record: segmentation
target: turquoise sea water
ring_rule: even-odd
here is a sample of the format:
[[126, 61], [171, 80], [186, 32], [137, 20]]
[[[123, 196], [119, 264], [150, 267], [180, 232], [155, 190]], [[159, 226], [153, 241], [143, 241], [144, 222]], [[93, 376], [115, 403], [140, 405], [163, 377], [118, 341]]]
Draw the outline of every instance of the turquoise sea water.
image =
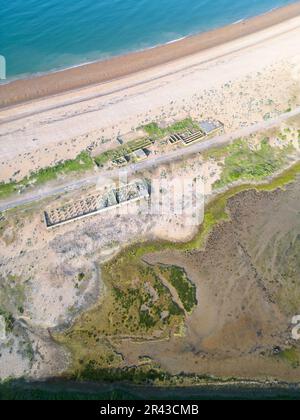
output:
[[292, 0], [8, 0], [1, 2], [0, 19], [0, 54], [6, 58], [8, 79], [18, 78], [37, 73], [47, 72], [113, 56], [131, 51], [143, 49], [231, 23], [250, 17], [293, 2]]

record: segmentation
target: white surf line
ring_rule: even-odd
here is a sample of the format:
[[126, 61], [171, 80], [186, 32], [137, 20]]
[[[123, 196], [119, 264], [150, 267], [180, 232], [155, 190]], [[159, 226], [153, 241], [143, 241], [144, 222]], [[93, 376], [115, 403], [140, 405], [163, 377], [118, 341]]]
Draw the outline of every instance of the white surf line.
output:
[[247, 137], [257, 132], [267, 130], [276, 126], [290, 118], [300, 115], [300, 106], [290, 112], [285, 113], [276, 118], [239, 129], [233, 133], [229, 133], [209, 139], [205, 141], [189, 146], [183, 149], [178, 149], [162, 156], [114, 170], [104, 172], [100, 172], [96, 175], [89, 176], [75, 181], [71, 181], [56, 187], [52, 187], [41, 189], [36, 192], [31, 192], [20, 197], [5, 201], [0, 202], [0, 212], [2, 212], [21, 206], [36, 202], [49, 197], [73, 191], [96, 184], [99, 179], [104, 178], [111, 179], [118, 178], [120, 174], [125, 172], [129, 177], [139, 172], [175, 161], [184, 159], [185, 157], [205, 151], [211, 148], [219, 147], [230, 143], [238, 138]]

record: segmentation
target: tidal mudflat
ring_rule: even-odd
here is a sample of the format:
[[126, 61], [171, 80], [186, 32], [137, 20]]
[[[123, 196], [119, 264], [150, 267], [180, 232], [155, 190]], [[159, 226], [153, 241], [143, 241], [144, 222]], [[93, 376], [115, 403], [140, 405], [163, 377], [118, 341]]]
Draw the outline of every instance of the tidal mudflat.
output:
[[[298, 279], [300, 269], [298, 260], [300, 231], [299, 216], [300, 205], [299, 198], [300, 187], [299, 178], [282, 188], [276, 188], [296, 176], [298, 165], [273, 180], [271, 184], [258, 187], [239, 187], [221, 195], [207, 207], [206, 221], [194, 239], [190, 243], [174, 244], [169, 243], [138, 245], [130, 248], [103, 267], [102, 275], [119, 291], [119, 302], [110, 290], [106, 299], [78, 319], [72, 328], [66, 332], [62, 340], [73, 352], [75, 374], [84, 379], [103, 375], [112, 368], [155, 367], [171, 375], [205, 375], [226, 378], [230, 377], [264, 380], [268, 378], [295, 381], [299, 378], [300, 356], [298, 343], [292, 339], [291, 319], [299, 312], [300, 285]], [[184, 305], [184, 292], [189, 288], [195, 287], [195, 296], [190, 292], [191, 306], [187, 309]], [[209, 216], [214, 215], [215, 223], [205, 229]], [[159, 297], [160, 289], [164, 288], [164, 302]], [[121, 297], [123, 287], [132, 292]], [[140, 306], [135, 307], [136, 301], [144, 305], [141, 317]]]

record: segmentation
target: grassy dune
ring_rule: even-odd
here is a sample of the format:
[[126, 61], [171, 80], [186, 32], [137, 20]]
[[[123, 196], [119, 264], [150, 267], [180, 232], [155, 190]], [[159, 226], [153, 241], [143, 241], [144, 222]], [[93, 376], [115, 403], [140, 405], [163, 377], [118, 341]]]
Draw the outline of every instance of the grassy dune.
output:
[[54, 166], [44, 168], [34, 173], [18, 182], [0, 183], [0, 199], [6, 198], [8, 196], [14, 193], [23, 191], [25, 189], [33, 185], [35, 186], [44, 184], [45, 183], [58, 178], [59, 176], [91, 170], [94, 166], [93, 160], [87, 152], [81, 152], [75, 159], [62, 162]]

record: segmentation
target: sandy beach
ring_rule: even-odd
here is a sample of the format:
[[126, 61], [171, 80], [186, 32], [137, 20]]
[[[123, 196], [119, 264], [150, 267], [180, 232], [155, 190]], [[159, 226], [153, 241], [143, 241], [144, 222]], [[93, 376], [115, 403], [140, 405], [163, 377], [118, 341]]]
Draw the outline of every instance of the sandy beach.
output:
[[180, 59], [240, 38], [262, 30], [283, 22], [299, 15], [300, 11], [300, 2], [275, 10], [266, 14], [212, 31], [189, 37], [182, 40], [142, 51], [121, 56], [108, 60], [89, 64], [25, 80], [16, 81], [8, 85], [0, 86], [0, 107], [7, 106], [79, 88], [94, 84], [107, 82], [121, 77]]
[[119, 146], [116, 137], [120, 134], [133, 133], [136, 128], [152, 121], [168, 123], [190, 116], [196, 119], [212, 117], [223, 121], [228, 132], [278, 115], [300, 104], [299, 72], [300, 56], [300, 2], [293, 5], [242, 23], [146, 51], [37, 78], [15, 82], [0, 87], [0, 102], [2, 106], [41, 96], [47, 97], [1, 109], [0, 114], [0, 181], [19, 180], [33, 171], [76, 156], [83, 150], [92, 145], [97, 153]]

